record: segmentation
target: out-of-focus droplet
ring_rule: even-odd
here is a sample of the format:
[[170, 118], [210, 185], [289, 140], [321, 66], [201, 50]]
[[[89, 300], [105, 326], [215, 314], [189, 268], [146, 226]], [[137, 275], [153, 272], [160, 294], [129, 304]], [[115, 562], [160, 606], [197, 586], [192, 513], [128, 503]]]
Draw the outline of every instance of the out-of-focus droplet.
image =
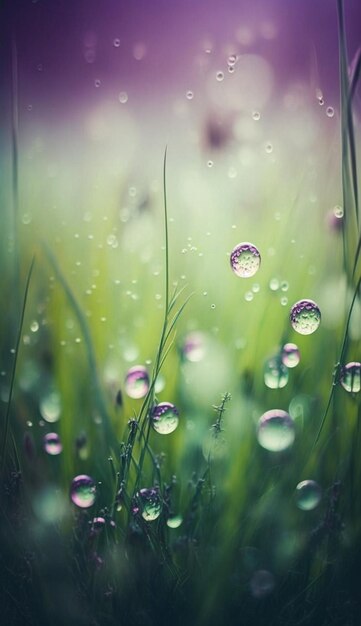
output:
[[182, 354], [185, 360], [192, 362], [198, 362], [202, 360], [205, 354], [205, 339], [202, 333], [197, 331], [193, 331], [186, 335], [182, 348]]
[[57, 433], [49, 433], [44, 436], [43, 441], [44, 448], [46, 452], [50, 455], [59, 455], [63, 449], [60, 437]]
[[297, 345], [293, 343], [286, 343], [282, 349], [281, 355], [282, 361], [285, 366], [289, 368], [294, 368], [299, 364], [300, 360], [300, 353], [299, 349]]
[[258, 423], [257, 438], [260, 445], [267, 450], [275, 452], [282, 451], [290, 447], [294, 443], [295, 437], [295, 428], [293, 420], [287, 412], [279, 409], [272, 409], [262, 415]]
[[179, 413], [177, 408], [172, 404], [168, 402], [162, 402], [155, 406], [152, 412], [151, 417], [151, 422], [154, 429], [157, 433], [166, 435], [171, 433], [177, 428], [179, 421]]
[[136, 365], [128, 370], [125, 380], [125, 390], [128, 396], [134, 399], [139, 399], [145, 397], [149, 389], [149, 375], [147, 370], [144, 366]]
[[40, 404], [40, 412], [44, 420], [50, 423], [53, 423], [59, 420], [61, 413], [61, 402], [59, 392], [53, 391], [48, 394], [41, 399]]
[[299, 333], [305, 335], [311, 334], [317, 330], [321, 321], [321, 313], [317, 304], [311, 300], [306, 299], [296, 302], [292, 307], [290, 313], [290, 318], [291, 324], [294, 330]]
[[271, 389], [280, 389], [286, 386], [288, 381], [289, 375], [287, 367], [279, 356], [275, 356], [268, 360], [266, 362], [264, 366], [264, 382], [267, 387]]
[[181, 515], [173, 515], [168, 518], [166, 523], [169, 528], [175, 529], [179, 527], [182, 523], [183, 519]]
[[72, 481], [70, 491], [70, 497], [73, 503], [77, 506], [81, 508], [87, 508], [93, 505], [95, 501], [96, 495], [96, 485], [94, 480], [89, 476], [84, 474], [76, 476]]
[[307, 511], [315, 509], [321, 501], [322, 493], [321, 489], [317, 482], [313, 480], [304, 480], [297, 485], [296, 490], [296, 500], [298, 508]]
[[236, 275], [245, 278], [254, 276], [260, 267], [261, 257], [258, 249], [252, 243], [242, 242], [237, 245], [232, 251], [230, 257], [230, 263], [232, 269]]

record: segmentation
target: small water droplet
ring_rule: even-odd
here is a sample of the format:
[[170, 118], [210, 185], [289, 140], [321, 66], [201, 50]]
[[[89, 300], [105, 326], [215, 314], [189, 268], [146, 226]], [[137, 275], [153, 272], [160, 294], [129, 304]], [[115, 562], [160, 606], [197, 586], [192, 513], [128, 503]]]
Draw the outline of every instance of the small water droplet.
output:
[[326, 108], [326, 115], [330, 118], [332, 118], [333, 117], [335, 112], [333, 107], [330, 106]]
[[120, 91], [118, 98], [120, 103], [124, 104], [128, 102], [128, 96], [127, 92], [123, 91], [121, 93]]
[[224, 80], [224, 72], [222, 71], [218, 71], [216, 74], [216, 79], [219, 83], [220, 82]]
[[299, 364], [300, 360], [300, 353], [299, 349], [297, 345], [293, 343], [286, 343], [282, 349], [281, 356], [283, 364], [288, 368], [294, 368]]
[[135, 496], [133, 505], [132, 509], [134, 514], [140, 513], [145, 521], [153, 521], [157, 519], [161, 513], [162, 505], [158, 489], [154, 487], [155, 488], [144, 488], [139, 491]]
[[361, 388], [361, 366], [360, 362], [350, 362], [343, 367], [341, 373], [340, 381], [343, 388], [347, 391], [351, 393], [358, 393]]
[[296, 500], [298, 508], [305, 511], [313, 510], [317, 507], [321, 500], [322, 494], [321, 489], [317, 482], [310, 480], [304, 480], [297, 485], [296, 490]]
[[270, 290], [276, 292], [280, 287], [280, 283], [278, 279], [276, 278], [272, 278], [269, 283], [269, 286]]
[[259, 121], [261, 116], [259, 111], [253, 111], [252, 116], [252, 117], [254, 121]]
[[260, 266], [261, 258], [259, 251], [252, 243], [244, 242], [237, 245], [232, 251], [230, 257], [230, 261], [231, 267], [236, 275], [245, 278], [252, 277], [258, 270]]
[[289, 376], [288, 369], [279, 356], [276, 356], [266, 361], [264, 368], [264, 382], [267, 387], [271, 389], [280, 389], [286, 386], [288, 381]]
[[168, 402], [162, 402], [155, 406], [152, 412], [151, 417], [151, 422], [154, 429], [157, 433], [165, 435], [172, 433], [177, 427], [179, 422], [179, 413], [177, 408], [172, 404]]
[[305, 335], [311, 334], [317, 330], [321, 321], [321, 313], [319, 307], [314, 301], [306, 299], [297, 302], [291, 307], [290, 318], [291, 324], [294, 330], [299, 333]]
[[72, 481], [70, 491], [70, 497], [73, 503], [77, 506], [81, 508], [87, 508], [93, 505], [95, 501], [96, 495], [96, 485], [94, 480], [90, 476], [86, 475], [77, 475]]
[[186, 93], [186, 97], [188, 100], [192, 100], [194, 98], [194, 94], [193, 91], [189, 90]]
[[44, 436], [43, 441], [44, 448], [46, 452], [50, 455], [57, 455], [61, 453], [63, 448], [60, 437], [57, 433], [49, 433]]
[[335, 217], [339, 219], [343, 218], [344, 214], [344, 211], [342, 207], [338, 205], [335, 205], [334, 209], [333, 207], [333, 213]]
[[181, 515], [173, 515], [168, 518], [166, 523], [169, 528], [174, 529], [178, 528], [182, 523], [183, 519]]
[[273, 152], [273, 145], [269, 142], [268, 142], [265, 147], [265, 152], [269, 154]]
[[277, 452], [282, 451], [288, 448], [294, 443], [295, 435], [295, 428], [293, 420], [287, 412], [279, 409], [273, 409], [264, 413], [261, 417], [258, 424], [257, 437], [259, 444], [264, 448], [270, 451]]
[[207, 165], [209, 168], [213, 167], [214, 163], [212, 160], [208, 160]]
[[120, 45], [120, 40], [119, 38], [115, 38], [113, 41], [113, 43], [114, 47], [118, 48]]
[[126, 375], [125, 382], [125, 390], [128, 396], [134, 399], [139, 399], [144, 397], [147, 393], [149, 389], [149, 375], [147, 370], [144, 366], [136, 365], [129, 369]]

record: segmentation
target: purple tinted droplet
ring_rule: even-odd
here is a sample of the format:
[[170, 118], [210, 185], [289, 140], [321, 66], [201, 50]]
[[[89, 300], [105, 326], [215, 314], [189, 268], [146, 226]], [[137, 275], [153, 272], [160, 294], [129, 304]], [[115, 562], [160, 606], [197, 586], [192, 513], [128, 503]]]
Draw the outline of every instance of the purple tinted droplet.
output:
[[197, 362], [201, 361], [204, 356], [205, 350], [205, 339], [202, 333], [195, 331], [188, 334], [185, 338], [182, 351], [183, 357], [188, 361], [193, 362]]
[[317, 304], [313, 301], [308, 299], [297, 301], [292, 307], [290, 313], [290, 318], [291, 324], [294, 330], [299, 333], [305, 335], [311, 334], [317, 330], [321, 321], [321, 313]]
[[145, 521], [153, 521], [158, 518], [161, 512], [162, 505], [160, 496], [159, 491], [157, 487], [150, 488], [144, 488], [139, 491], [135, 496], [135, 500], [132, 509], [133, 514], [136, 514], [140, 512], [142, 516]]
[[299, 364], [300, 360], [300, 352], [297, 345], [293, 343], [287, 343], [282, 347], [281, 358], [283, 363], [286, 367], [290, 368], [294, 368]]
[[136, 365], [128, 370], [125, 381], [125, 390], [128, 396], [134, 399], [139, 399], [144, 397], [147, 393], [149, 389], [149, 375], [147, 370], [144, 366]]
[[230, 259], [231, 268], [237, 276], [244, 278], [253, 277], [260, 267], [261, 259], [259, 250], [252, 244], [248, 242], [244, 242], [237, 244], [231, 252]]
[[279, 452], [288, 448], [293, 444], [295, 437], [295, 426], [293, 420], [287, 412], [279, 409], [272, 409], [263, 414], [260, 419], [258, 424], [257, 437], [259, 444], [264, 448], [273, 452]]
[[179, 413], [177, 408], [172, 404], [168, 402], [163, 402], [155, 406], [152, 412], [151, 417], [151, 422], [154, 430], [160, 434], [170, 434], [177, 428], [179, 420]]
[[74, 504], [81, 508], [87, 508], [93, 505], [95, 501], [96, 495], [96, 487], [95, 482], [90, 476], [86, 475], [77, 475], [73, 480], [71, 484], [70, 493], [70, 498]]
[[49, 433], [44, 436], [43, 440], [44, 450], [50, 455], [57, 455], [61, 453], [63, 448], [60, 437], [57, 433]]

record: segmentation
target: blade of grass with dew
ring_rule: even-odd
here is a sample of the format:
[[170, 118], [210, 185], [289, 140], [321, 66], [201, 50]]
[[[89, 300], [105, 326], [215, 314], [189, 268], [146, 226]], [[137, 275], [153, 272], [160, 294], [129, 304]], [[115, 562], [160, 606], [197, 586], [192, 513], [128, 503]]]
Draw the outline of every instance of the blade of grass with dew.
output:
[[29, 270], [26, 283], [20, 320], [17, 337], [10, 383], [10, 387], [5, 418], [5, 423], [1, 454], [2, 460], [2, 472], [4, 471], [6, 455], [6, 450], [9, 427], [10, 415], [10, 411], [13, 392], [15, 379], [16, 369], [21, 339], [26, 306], [32, 273], [35, 261], [33, 256]]
[[66, 280], [60, 268], [56, 259], [50, 250], [48, 246], [44, 244], [44, 248], [46, 256], [58, 279], [61, 284], [69, 302], [75, 314], [85, 341], [88, 359], [89, 368], [92, 380], [92, 387], [94, 391], [95, 400], [97, 408], [105, 426], [105, 430], [107, 445], [118, 455], [118, 445], [115, 433], [111, 423], [111, 419], [106, 406], [101, 385], [99, 379], [96, 357], [89, 329], [84, 315], [69, 284]]

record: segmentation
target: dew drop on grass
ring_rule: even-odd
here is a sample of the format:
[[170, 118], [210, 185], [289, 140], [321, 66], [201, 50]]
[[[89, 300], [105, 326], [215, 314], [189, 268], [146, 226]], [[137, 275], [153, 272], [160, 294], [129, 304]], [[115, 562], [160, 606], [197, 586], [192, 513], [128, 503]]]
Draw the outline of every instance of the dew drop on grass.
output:
[[143, 488], [136, 494], [135, 498], [135, 502], [133, 506], [133, 514], [137, 514], [140, 513], [145, 521], [153, 521], [157, 519], [160, 515], [162, 506], [160, 497], [159, 492], [157, 488]]
[[62, 451], [62, 445], [60, 437], [57, 433], [49, 433], [44, 436], [43, 442], [44, 450], [50, 455], [59, 455]]
[[214, 163], [212, 160], [208, 160], [207, 165], [209, 168], [213, 167]]
[[265, 149], [266, 153], [271, 154], [273, 151], [273, 146], [270, 142], [266, 144]]
[[136, 365], [129, 369], [126, 375], [125, 382], [125, 390], [128, 396], [134, 399], [139, 399], [145, 397], [149, 389], [149, 375], [147, 370], [144, 366]]
[[288, 368], [294, 368], [299, 364], [300, 360], [300, 353], [299, 349], [297, 345], [293, 343], [286, 343], [282, 349], [281, 356], [283, 364]]
[[177, 428], [179, 421], [179, 413], [177, 408], [172, 404], [168, 402], [162, 402], [155, 406], [152, 412], [151, 417], [151, 423], [155, 431], [160, 434], [166, 435], [171, 433]]
[[57, 391], [53, 391], [44, 397], [40, 400], [40, 413], [44, 420], [50, 423], [58, 422], [61, 412], [61, 405], [60, 396]]
[[266, 570], [257, 570], [253, 575], [250, 582], [250, 586], [251, 592], [254, 598], [259, 599], [263, 598], [270, 594], [273, 590], [275, 585], [274, 577], [270, 571]]
[[247, 291], [244, 296], [245, 300], [248, 302], [252, 301], [254, 297], [254, 295], [253, 291]]
[[293, 444], [295, 439], [295, 428], [293, 420], [287, 412], [279, 409], [273, 409], [264, 413], [259, 420], [257, 434], [257, 438], [260, 445], [264, 448], [273, 452], [277, 452], [285, 450]]
[[96, 495], [96, 485], [94, 480], [90, 476], [83, 474], [85, 475], [79, 475], [74, 478], [71, 484], [70, 493], [70, 497], [73, 503], [77, 506], [81, 508], [87, 508], [93, 505], [95, 501]]
[[270, 290], [275, 292], [276, 291], [280, 288], [280, 283], [278, 279], [276, 278], [272, 278], [269, 283], [269, 286]]
[[231, 268], [238, 277], [246, 278], [254, 276], [260, 267], [261, 260], [260, 251], [251, 243], [247, 242], [243, 242], [236, 245], [232, 251], [230, 257]]
[[174, 529], [178, 528], [182, 523], [183, 519], [181, 515], [175, 515], [171, 516], [167, 519], [166, 523], [169, 528]]
[[279, 356], [277, 356], [270, 359], [265, 363], [264, 370], [264, 382], [267, 387], [271, 389], [280, 389], [286, 386], [288, 381], [289, 376], [288, 369]]
[[356, 393], [360, 392], [361, 386], [361, 362], [350, 362], [343, 367], [341, 373], [340, 381], [343, 388], [348, 392], [352, 393]]
[[307, 511], [315, 509], [321, 501], [322, 494], [321, 489], [317, 482], [310, 480], [304, 480], [297, 485], [296, 490], [296, 502], [298, 507], [302, 510]]
[[293, 329], [297, 332], [303, 335], [311, 334], [317, 330], [321, 321], [321, 313], [317, 304], [311, 300], [306, 299], [296, 302], [292, 307], [290, 313], [290, 319]]

